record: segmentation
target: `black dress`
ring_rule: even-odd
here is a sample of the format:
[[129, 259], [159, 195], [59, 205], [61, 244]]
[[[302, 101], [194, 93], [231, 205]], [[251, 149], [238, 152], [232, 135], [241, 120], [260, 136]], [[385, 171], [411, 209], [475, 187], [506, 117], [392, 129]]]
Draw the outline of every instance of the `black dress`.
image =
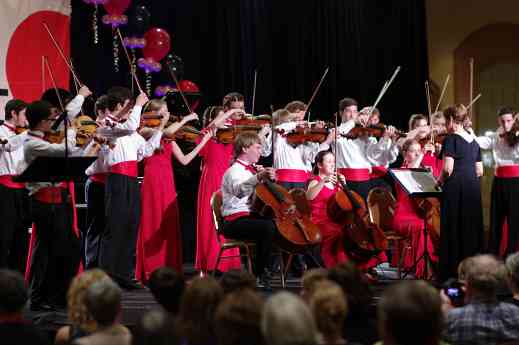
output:
[[444, 139], [441, 157], [444, 159], [451, 156], [454, 160], [454, 166], [451, 176], [446, 179], [443, 188], [443, 195], [441, 205], [441, 230], [439, 268], [441, 281], [457, 276], [457, 266], [464, 259], [482, 251], [484, 238], [480, 182], [476, 174], [475, 163], [481, 161], [481, 155], [480, 148], [476, 141], [469, 142], [459, 134], [450, 134]]

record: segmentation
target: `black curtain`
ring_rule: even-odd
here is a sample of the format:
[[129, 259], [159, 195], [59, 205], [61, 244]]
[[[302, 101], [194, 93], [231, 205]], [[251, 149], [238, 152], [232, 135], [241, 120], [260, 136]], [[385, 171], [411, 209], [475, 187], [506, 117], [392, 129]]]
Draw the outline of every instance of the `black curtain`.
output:
[[[207, 105], [220, 104], [223, 96], [232, 90], [245, 93], [247, 110], [251, 109], [254, 70], [258, 71], [255, 114], [270, 112], [271, 105], [276, 109], [295, 99], [307, 102], [326, 67], [331, 69], [311, 108], [312, 117], [331, 121], [340, 99], [347, 96], [356, 98], [362, 107], [373, 103], [384, 83], [398, 66], [402, 66], [402, 70], [380, 104], [383, 122], [405, 129], [407, 120], [412, 113], [426, 112], [424, 81], [428, 78], [425, 9], [425, 0], [227, 0], [223, 1], [205, 0], [133, 0], [133, 5], [145, 5], [151, 11], [152, 25], [166, 29], [172, 37], [172, 51], [183, 59], [185, 66], [184, 78], [195, 82], [200, 86], [203, 96], [199, 115]], [[114, 72], [112, 47], [114, 36], [110, 27], [102, 24], [101, 17], [105, 12], [101, 5], [98, 12], [99, 42], [96, 46], [93, 41], [92, 21], [93, 7], [80, 0], [72, 0], [71, 35], [71, 55], [80, 78], [99, 95], [114, 85], [130, 85], [129, 67], [123, 52], [119, 46], [119, 72]], [[184, 249], [188, 260], [193, 260], [194, 226], [193, 207], [199, 165], [195, 162], [189, 172], [176, 170], [184, 234]], [[153, 87], [169, 79], [165, 73], [153, 74]], [[143, 72], [138, 72], [144, 86]]]

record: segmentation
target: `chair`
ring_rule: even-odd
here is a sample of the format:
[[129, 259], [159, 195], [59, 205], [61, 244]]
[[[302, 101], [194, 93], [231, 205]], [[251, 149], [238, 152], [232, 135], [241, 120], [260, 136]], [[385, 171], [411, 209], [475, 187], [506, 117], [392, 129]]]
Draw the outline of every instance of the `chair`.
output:
[[410, 248], [409, 240], [407, 236], [404, 236], [397, 233], [392, 229], [392, 222], [395, 209], [396, 200], [390, 192], [383, 188], [375, 187], [368, 193], [367, 204], [371, 221], [379, 226], [384, 232], [388, 241], [393, 242], [393, 249], [395, 245], [402, 248], [398, 262], [397, 273], [399, 279], [401, 279], [402, 263], [404, 255]]
[[[223, 234], [223, 218], [221, 214], [222, 198], [221, 190], [213, 193], [211, 200], [211, 208], [216, 231], [217, 239], [220, 247], [213, 275], [221, 260], [239, 257], [247, 257], [247, 266], [249, 273], [253, 274], [251, 254], [251, 248], [255, 244], [252, 242], [225, 238]], [[240, 255], [221, 256], [225, 251], [236, 248], [240, 248], [243, 249], [244, 255], [240, 249]]]

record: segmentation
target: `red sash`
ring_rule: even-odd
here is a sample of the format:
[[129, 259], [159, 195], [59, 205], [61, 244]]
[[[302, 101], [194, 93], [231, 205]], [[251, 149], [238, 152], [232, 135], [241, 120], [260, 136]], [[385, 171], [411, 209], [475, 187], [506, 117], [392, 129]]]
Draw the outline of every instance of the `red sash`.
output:
[[229, 222], [240, 218], [245, 217], [250, 215], [250, 213], [248, 212], [242, 211], [244, 212], [238, 212], [224, 217], [224, 220]]
[[310, 176], [310, 175], [307, 171], [298, 169], [276, 169], [276, 177], [277, 181], [284, 182], [299, 182], [306, 183]]
[[338, 172], [345, 176], [346, 180], [359, 182], [368, 181], [370, 178], [370, 174], [369, 169], [365, 168], [356, 169], [352, 168], [340, 168], [339, 167]]
[[510, 165], [506, 166], [500, 166], [496, 168], [495, 176], [501, 178], [512, 178], [519, 177], [519, 165]]
[[97, 173], [90, 176], [89, 177], [91, 181], [99, 183], [104, 184], [106, 183], [107, 175], [107, 173]]
[[25, 188], [25, 184], [23, 183], [13, 181], [13, 177], [17, 176], [15, 175], [3, 175], [1, 176], [0, 177], [0, 184], [8, 188], [15, 189], [21, 189]]
[[373, 167], [370, 175], [371, 179], [381, 178], [385, 176], [386, 175], [388, 171], [386, 167], [384, 166], [375, 166]]
[[121, 162], [113, 165], [110, 169], [111, 174], [112, 173], [119, 174], [131, 177], [137, 177], [138, 175], [138, 170], [137, 161], [124, 161], [126, 162]]

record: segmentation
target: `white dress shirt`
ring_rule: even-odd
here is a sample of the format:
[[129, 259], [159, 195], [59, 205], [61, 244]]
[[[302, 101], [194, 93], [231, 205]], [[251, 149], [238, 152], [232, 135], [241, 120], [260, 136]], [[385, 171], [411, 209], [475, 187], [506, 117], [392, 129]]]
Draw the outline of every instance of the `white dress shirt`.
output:
[[[350, 120], [341, 124], [338, 129], [336, 164], [339, 169], [344, 168], [363, 169], [367, 169], [371, 170], [372, 165], [366, 154], [369, 147], [376, 144], [376, 139], [373, 137], [361, 137], [354, 139], [346, 138], [344, 135], [348, 134], [355, 126], [354, 120]], [[335, 151], [335, 145], [332, 145], [332, 150]]]
[[368, 159], [372, 164], [372, 166], [377, 166], [387, 167], [397, 159], [399, 153], [399, 149], [395, 142], [390, 139], [385, 137], [381, 137], [376, 144], [368, 145], [366, 149], [366, 155]]
[[27, 131], [17, 135], [15, 131], [15, 127], [5, 122], [0, 127], [0, 138], [4, 139], [8, 141], [6, 144], [0, 145], [0, 175], [16, 175], [18, 165], [24, 160], [23, 149], [23, 145], [27, 136]]
[[121, 123], [117, 119], [110, 116], [105, 119], [105, 125], [97, 129], [96, 133], [109, 139], [113, 139], [124, 136], [129, 135], [136, 131], [139, 127], [141, 118], [142, 107], [137, 105], [133, 107], [133, 108], [128, 118], [125, 122]]
[[519, 165], [519, 144], [512, 147], [497, 133], [493, 133], [483, 136], [475, 137], [476, 142], [477, 142], [481, 149], [488, 150], [492, 150], [494, 160], [496, 167], [514, 165]]
[[250, 212], [252, 201], [252, 197], [254, 194], [255, 188], [258, 182], [257, 176], [250, 170], [245, 167], [249, 165], [242, 161], [237, 161], [229, 167], [223, 176], [221, 189], [222, 193], [222, 216], [224, 217], [242, 212]]
[[133, 132], [132, 134], [117, 138], [115, 142], [115, 147], [109, 151], [107, 158], [107, 165], [112, 166], [119, 163], [131, 161], [140, 161], [143, 159], [152, 155], [156, 149], [160, 148], [163, 131], [156, 131], [147, 142], [138, 132]]

